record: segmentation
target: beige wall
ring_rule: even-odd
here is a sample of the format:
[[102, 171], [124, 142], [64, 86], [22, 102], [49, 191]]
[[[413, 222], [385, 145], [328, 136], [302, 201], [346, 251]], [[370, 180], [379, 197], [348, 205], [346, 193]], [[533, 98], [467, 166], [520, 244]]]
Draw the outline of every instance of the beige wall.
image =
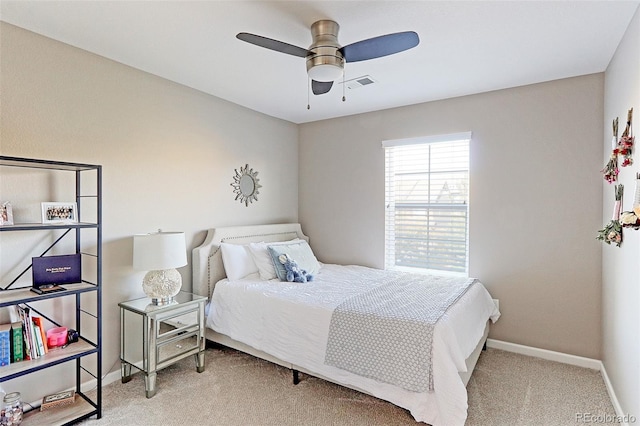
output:
[[482, 279], [495, 299], [499, 298], [503, 316], [492, 329], [491, 338], [598, 359], [601, 349], [601, 244], [594, 239], [601, 224], [602, 185], [599, 171], [602, 167], [603, 74], [581, 77], [300, 125], [299, 218], [320, 260], [327, 262], [354, 263], [384, 267], [384, 159], [381, 140], [472, 131], [470, 183], [470, 275]]
[[[185, 231], [189, 250], [204, 241], [205, 229], [216, 226], [297, 221], [298, 130], [296, 125], [260, 114], [219, 99], [21, 29], [2, 22], [0, 26], [0, 90], [1, 94], [0, 153], [4, 155], [103, 164], [104, 257], [103, 272], [104, 352], [103, 373], [118, 367], [119, 347], [119, 320], [117, 302], [143, 296], [140, 285], [143, 274], [131, 270], [132, 235], [161, 229]], [[50, 199], [58, 189], [51, 187], [42, 188], [31, 184], [41, 182], [37, 179], [23, 180], [4, 179], [0, 199], [11, 199], [22, 218], [39, 218], [39, 201], [67, 201]], [[246, 207], [235, 200], [231, 185], [235, 169], [247, 164], [259, 172], [261, 188], [258, 202]], [[21, 391], [25, 400], [30, 401], [42, 397], [41, 392], [29, 388], [30, 377], [3, 384], [4, 388]], [[191, 274], [188, 266], [180, 269], [186, 290], [191, 289]], [[0, 273], [3, 284], [14, 263], [8, 262]], [[8, 236], [3, 235], [3, 248], [9, 247]]]
[[[604, 245], [603, 254], [603, 292], [602, 296], [603, 310], [603, 361], [608, 375], [614, 387], [620, 406], [621, 414], [629, 414], [640, 420], [640, 231], [624, 229], [623, 234], [624, 241], [620, 248]], [[624, 130], [628, 109], [634, 108], [633, 128], [638, 135], [640, 116], [640, 8], [636, 13], [605, 74], [604, 131], [602, 159], [603, 164], [607, 161], [611, 153], [611, 121], [619, 116], [620, 126], [619, 135]], [[635, 174], [640, 172], [640, 150], [636, 148], [634, 154], [635, 163], [630, 167], [622, 168], [619, 177], [619, 183], [624, 184], [624, 210], [630, 210], [634, 201], [635, 181]], [[602, 216], [603, 223], [610, 220], [614, 201], [614, 187], [603, 182], [604, 194]], [[640, 142], [636, 135], [636, 145]]]

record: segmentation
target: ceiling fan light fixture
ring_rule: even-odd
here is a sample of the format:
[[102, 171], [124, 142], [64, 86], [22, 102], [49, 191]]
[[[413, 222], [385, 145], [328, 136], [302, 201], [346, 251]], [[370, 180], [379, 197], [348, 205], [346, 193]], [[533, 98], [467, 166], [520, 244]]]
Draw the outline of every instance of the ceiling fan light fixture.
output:
[[320, 64], [312, 67], [308, 70], [308, 74], [311, 79], [317, 81], [325, 82], [334, 81], [342, 77], [343, 72], [343, 68], [337, 65], [331, 64]]
[[254, 34], [242, 32], [236, 36], [239, 40], [268, 49], [298, 57], [306, 58], [306, 66], [308, 77], [312, 80], [310, 86], [314, 95], [321, 95], [330, 91], [334, 82], [344, 77], [344, 69], [345, 63], [364, 61], [394, 54], [413, 48], [419, 44], [419, 38], [416, 32], [410, 31], [401, 32], [383, 35], [355, 42], [346, 46], [341, 46], [338, 41], [338, 34], [340, 26], [333, 20], [318, 20], [311, 25], [312, 43], [307, 50], [287, 43]]
[[320, 20], [311, 25], [311, 29], [313, 42], [308, 49], [309, 53], [306, 64], [309, 77], [313, 80], [321, 82], [332, 82], [342, 77], [344, 66], [344, 58], [340, 50], [340, 46], [337, 39], [339, 26], [336, 22], [328, 20]]

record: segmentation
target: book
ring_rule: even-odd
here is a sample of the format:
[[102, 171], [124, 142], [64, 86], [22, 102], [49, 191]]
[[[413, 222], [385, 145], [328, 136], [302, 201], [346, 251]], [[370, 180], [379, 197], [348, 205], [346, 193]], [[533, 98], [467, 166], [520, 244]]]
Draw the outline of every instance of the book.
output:
[[23, 337], [22, 324], [19, 320], [11, 324], [11, 362], [17, 362], [22, 361], [24, 357], [23, 352]]
[[41, 317], [33, 317], [33, 321], [37, 326], [39, 330], [41, 339], [43, 343], [43, 345], [44, 353], [48, 353], [48, 347], [46, 334], [44, 326], [44, 323]]
[[40, 327], [34, 322], [33, 321], [33, 325], [32, 329], [34, 334], [34, 341], [36, 342], [36, 346], [39, 356], [43, 356], [46, 352], [45, 351]]
[[24, 359], [29, 360], [33, 360], [38, 358], [37, 351], [34, 344], [33, 339], [33, 334], [31, 330], [31, 326], [32, 322], [29, 313], [29, 308], [24, 308], [16, 305], [16, 310], [17, 310], [22, 323], [23, 333], [23, 340], [25, 345], [24, 349]]
[[11, 360], [11, 324], [0, 324], [0, 366], [6, 366], [10, 364]]
[[30, 344], [28, 336], [29, 334], [26, 328], [25, 319], [26, 314], [21, 306], [15, 305], [14, 307], [22, 327], [23, 339], [23, 360], [31, 360], [31, 351]]
[[54, 394], [45, 396], [40, 407], [40, 411], [44, 411], [44, 410], [74, 403], [75, 399], [75, 391], [70, 390]]
[[30, 333], [30, 341], [32, 352], [32, 359], [38, 359], [41, 355], [39, 348], [33, 321], [31, 313], [29, 308], [24, 308], [27, 315], [25, 322]]

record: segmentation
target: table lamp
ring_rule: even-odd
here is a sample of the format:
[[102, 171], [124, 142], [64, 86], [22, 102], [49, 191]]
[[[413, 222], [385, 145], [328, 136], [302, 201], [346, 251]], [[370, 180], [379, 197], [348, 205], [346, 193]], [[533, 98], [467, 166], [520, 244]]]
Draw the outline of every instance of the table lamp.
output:
[[175, 268], [187, 265], [185, 236], [183, 232], [159, 232], [155, 233], [134, 235], [133, 256], [133, 268], [140, 271], [148, 271], [143, 280], [142, 287], [145, 294], [152, 299], [152, 303], [156, 305], [164, 305], [172, 302], [175, 296], [180, 290], [182, 283], [181, 275]]

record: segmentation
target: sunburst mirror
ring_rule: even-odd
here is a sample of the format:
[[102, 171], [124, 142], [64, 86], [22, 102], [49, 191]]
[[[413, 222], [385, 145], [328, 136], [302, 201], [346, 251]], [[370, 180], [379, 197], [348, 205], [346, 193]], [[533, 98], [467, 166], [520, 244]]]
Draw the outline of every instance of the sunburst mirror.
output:
[[258, 172], [249, 168], [248, 163], [245, 166], [235, 170], [234, 182], [230, 183], [233, 188], [233, 192], [237, 194], [234, 200], [238, 200], [247, 206], [254, 201], [258, 201], [257, 196], [261, 187], [259, 183], [259, 179], [257, 178]]

